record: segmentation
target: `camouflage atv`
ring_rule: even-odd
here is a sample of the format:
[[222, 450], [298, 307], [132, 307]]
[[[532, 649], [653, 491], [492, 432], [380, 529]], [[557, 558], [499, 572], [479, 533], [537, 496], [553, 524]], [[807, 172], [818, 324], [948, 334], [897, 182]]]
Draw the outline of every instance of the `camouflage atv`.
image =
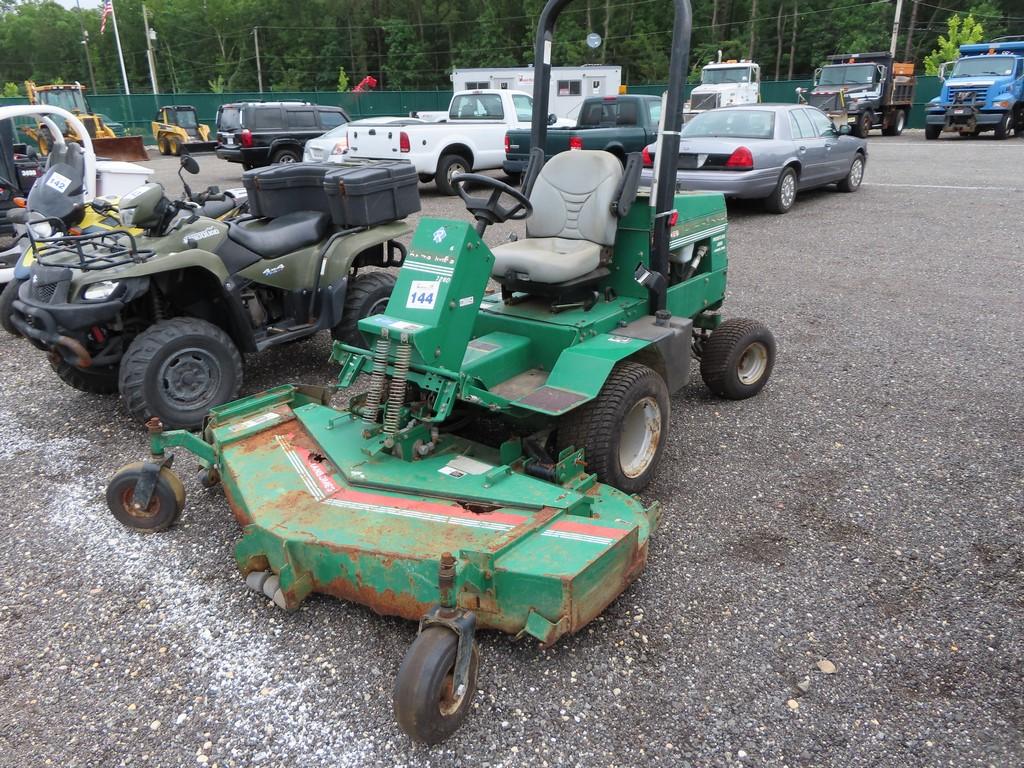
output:
[[[366, 204], [363, 217], [337, 210], [338, 194], [330, 201], [323, 185], [340, 183], [331, 177], [353, 168], [299, 165], [277, 166], [247, 173], [244, 178], [253, 215], [224, 222], [200, 215], [195, 203], [168, 199], [160, 184], [145, 184], [119, 200], [122, 224], [144, 233], [137, 236], [123, 230], [37, 239], [31, 276], [14, 300], [11, 320], [23, 337], [48, 354], [63, 382], [90, 393], [120, 393], [130, 414], [140, 420], [155, 416], [168, 426], [199, 428], [209, 408], [237, 398], [243, 379], [243, 355], [309, 337], [323, 329], [348, 344], [363, 344], [357, 321], [384, 309], [394, 285], [395, 274], [380, 270], [361, 272], [365, 267], [398, 267], [404, 262], [405, 247], [398, 241], [412, 230], [402, 217], [419, 209], [419, 198], [403, 194], [404, 207]], [[276, 190], [260, 197], [261, 188]], [[181, 160], [187, 169], [193, 158]], [[351, 209], [353, 198], [342, 201]]]

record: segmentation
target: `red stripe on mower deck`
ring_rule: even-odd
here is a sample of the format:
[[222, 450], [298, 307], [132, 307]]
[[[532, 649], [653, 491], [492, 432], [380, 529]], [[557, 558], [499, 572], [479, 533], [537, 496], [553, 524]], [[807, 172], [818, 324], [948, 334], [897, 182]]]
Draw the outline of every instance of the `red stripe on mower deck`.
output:
[[584, 523], [580, 523], [564, 519], [555, 522], [549, 526], [548, 530], [556, 531], [564, 533], [577, 534], [596, 537], [607, 538], [614, 540], [620, 539], [629, 533], [629, 530]]
[[497, 511], [478, 513], [471, 512], [456, 504], [446, 504], [378, 494], [344, 488], [331, 495], [331, 499], [343, 502], [347, 501], [359, 504], [388, 507], [398, 507], [403, 509], [454, 518], [503, 524], [514, 527], [528, 521], [526, 516]]

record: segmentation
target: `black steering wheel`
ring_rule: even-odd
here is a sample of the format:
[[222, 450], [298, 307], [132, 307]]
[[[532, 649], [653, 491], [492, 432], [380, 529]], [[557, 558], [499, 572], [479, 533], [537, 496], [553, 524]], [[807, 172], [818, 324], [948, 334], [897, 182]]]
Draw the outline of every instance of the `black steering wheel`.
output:
[[[451, 184], [464, 202], [467, 209], [478, 221], [478, 233], [482, 233], [482, 229], [491, 224], [503, 223], [512, 220], [522, 220], [527, 218], [533, 213], [533, 207], [528, 197], [513, 187], [490, 176], [479, 174], [459, 174], [452, 177]], [[464, 188], [467, 183], [478, 185], [491, 189], [490, 196], [478, 197], [472, 195]], [[510, 207], [501, 206], [500, 199], [505, 193], [514, 199], [515, 204]]]

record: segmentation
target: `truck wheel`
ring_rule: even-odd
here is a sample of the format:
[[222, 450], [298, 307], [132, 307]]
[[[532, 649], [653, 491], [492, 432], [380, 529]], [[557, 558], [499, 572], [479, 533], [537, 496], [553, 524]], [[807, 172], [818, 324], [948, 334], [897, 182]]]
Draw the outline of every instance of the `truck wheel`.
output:
[[418, 178], [420, 183], [427, 184], [431, 183], [434, 179], [434, 174], [418, 174]]
[[336, 340], [352, 346], [365, 348], [366, 344], [358, 328], [358, 320], [384, 312], [396, 282], [396, 276], [390, 273], [379, 271], [358, 275], [350, 285], [347, 293], [341, 321], [331, 331], [332, 337]]
[[792, 167], [788, 167], [783, 170], [775, 189], [771, 195], [764, 200], [764, 207], [770, 212], [778, 214], [785, 214], [791, 209], [795, 201], [798, 185], [796, 172]]
[[285, 148], [276, 151], [272, 156], [271, 161], [274, 164], [283, 164], [296, 163], [301, 161], [301, 156], [295, 149]]
[[847, 175], [843, 179], [838, 182], [837, 187], [839, 191], [846, 193], [855, 192], [860, 186], [863, 180], [864, 168], [864, 158], [862, 154], [858, 152], [855, 156]]
[[942, 126], [936, 125], [926, 125], [925, 130], [925, 136], [926, 140], [934, 140], [938, 139], [942, 131]]
[[1007, 112], [997, 125], [994, 132], [994, 137], [999, 140], [1008, 138], [1013, 122], [1013, 118], [1012, 113]]
[[442, 157], [439, 162], [435, 179], [437, 188], [443, 195], [452, 196], [457, 194], [451, 179], [458, 174], [468, 173], [472, 170], [470, 162], [460, 155], [450, 154]]
[[173, 137], [167, 138], [168, 153], [172, 156], [178, 157], [181, 153], [181, 145], [179, 139]]
[[638, 493], [647, 487], [658, 467], [666, 440], [670, 410], [667, 386], [661, 375], [645, 365], [626, 361], [615, 366], [595, 399], [562, 417], [558, 427], [557, 444], [560, 450], [570, 446], [583, 449], [588, 471], [596, 473], [599, 479], [626, 493]]
[[4, 287], [0, 294], [0, 326], [9, 333], [15, 336], [21, 335], [17, 329], [11, 321], [11, 316], [13, 312], [13, 302], [18, 296], [18, 291], [25, 281], [12, 278]]
[[158, 140], [158, 150], [160, 155], [165, 156], [169, 154], [169, 151], [167, 141], [165, 137], [160, 137]]
[[860, 114], [854, 125], [853, 134], [860, 138], [867, 138], [872, 127], [873, 121], [872, 115], [870, 111], [865, 111]]
[[776, 343], [769, 329], [758, 321], [740, 318], [734, 318], [725, 321], [713, 332], [705, 344], [701, 359], [701, 374], [705, 383], [712, 392], [722, 397], [737, 400], [751, 397], [759, 392], [769, 380], [776, 354]]
[[200, 428], [209, 408], [228, 402], [237, 396], [242, 382], [242, 358], [232, 339], [220, 328], [204, 320], [187, 317], [177, 317], [156, 324], [137, 336], [132, 342], [121, 361], [119, 381], [119, 388], [127, 408], [133, 416], [141, 420], [156, 416], [169, 428]]
[[55, 360], [50, 358], [51, 367], [60, 379], [69, 386], [79, 391], [88, 393], [106, 395], [118, 393], [118, 366], [106, 366], [82, 369], [71, 365], [59, 358]]
[[886, 136], [897, 136], [901, 135], [905, 127], [906, 118], [906, 114], [904, 110], [900, 109], [894, 112], [890, 118], [888, 126], [883, 128], [882, 133]]

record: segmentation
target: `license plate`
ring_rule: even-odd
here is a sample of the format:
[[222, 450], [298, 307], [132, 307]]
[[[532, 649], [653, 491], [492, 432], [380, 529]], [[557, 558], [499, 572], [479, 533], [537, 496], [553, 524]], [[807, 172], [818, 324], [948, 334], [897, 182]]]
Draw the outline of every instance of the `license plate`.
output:
[[225, 138], [225, 142], [223, 142], [227, 145], [233, 145], [234, 143], [234, 136], [232, 135], [227, 135]]
[[963, 108], [956, 108], [953, 110], [953, 114], [958, 115], [962, 115], [967, 114], [967, 110]]

